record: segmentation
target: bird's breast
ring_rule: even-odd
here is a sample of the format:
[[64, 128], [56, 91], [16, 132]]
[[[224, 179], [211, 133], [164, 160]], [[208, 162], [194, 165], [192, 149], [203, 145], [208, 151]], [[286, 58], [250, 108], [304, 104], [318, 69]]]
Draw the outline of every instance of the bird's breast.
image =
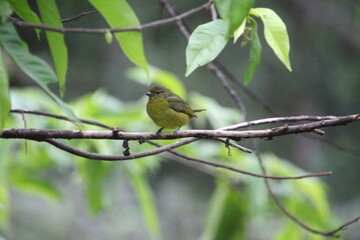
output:
[[164, 128], [173, 129], [180, 127], [187, 124], [188, 123], [190, 118], [187, 114], [180, 112], [178, 112], [169, 107], [168, 101], [165, 99], [157, 99], [149, 98], [149, 100], [146, 107], [147, 112], [151, 119], [159, 126]]

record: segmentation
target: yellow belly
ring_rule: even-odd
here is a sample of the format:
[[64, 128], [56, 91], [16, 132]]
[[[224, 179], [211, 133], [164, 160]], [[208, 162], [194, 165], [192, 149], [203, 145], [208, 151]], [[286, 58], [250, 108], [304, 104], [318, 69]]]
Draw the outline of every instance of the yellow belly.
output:
[[169, 107], [169, 106], [166, 100], [161, 99], [157, 99], [155, 100], [149, 99], [149, 100], [146, 107], [147, 112], [150, 117], [155, 123], [157, 125], [162, 128], [173, 129], [175, 129], [187, 124], [188, 123], [190, 118], [187, 114], [179, 112], [177, 112]]

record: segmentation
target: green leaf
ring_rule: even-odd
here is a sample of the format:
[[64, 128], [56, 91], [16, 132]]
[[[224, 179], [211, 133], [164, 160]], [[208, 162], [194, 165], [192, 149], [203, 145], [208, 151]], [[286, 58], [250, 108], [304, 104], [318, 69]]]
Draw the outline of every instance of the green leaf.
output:
[[233, 43], [235, 43], [238, 39], [244, 32], [246, 25], [247, 19], [245, 18], [243, 22], [241, 24], [234, 32], [234, 39]]
[[0, 26], [0, 44], [14, 62], [18, 67], [38, 84], [62, 109], [66, 116], [67, 116], [79, 124], [79, 122], [74, 113], [64, 102], [53, 93], [50, 90], [47, 85], [51, 83], [57, 83], [57, 78], [55, 74], [48, 64], [41, 59], [29, 53], [27, 46], [19, 37], [16, 32], [12, 24], [8, 23], [8, 24]]
[[88, 206], [91, 212], [95, 214], [100, 212], [104, 207], [104, 203], [103, 199], [104, 193], [103, 189], [105, 177], [106, 177], [107, 169], [104, 162], [98, 161], [91, 161], [80, 159], [83, 160], [79, 166], [84, 179], [85, 187], [86, 198], [88, 202]]
[[261, 43], [258, 36], [258, 29], [256, 21], [252, 20], [251, 21], [251, 42], [250, 57], [250, 61], [246, 69], [244, 79], [244, 84], [247, 85], [250, 83], [253, 77], [255, 71], [260, 62], [261, 58], [261, 54], [262, 48]]
[[[105, 1], [101, 0], [88, 0], [101, 14], [112, 28], [130, 27], [139, 26], [140, 22], [129, 4], [124, 0], [109, 0]], [[148, 75], [148, 64], [145, 56], [143, 43], [142, 40], [142, 33], [138, 31], [130, 31], [128, 32], [119, 32], [114, 34], [121, 48], [127, 57], [135, 64], [144, 69]]]
[[0, 129], [2, 129], [10, 111], [11, 105], [9, 89], [9, 81], [7, 72], [5, 64], [3, 60], [1, 47], [0, 50]]
[[228, 181], [220, 180], [217, 185], [216, 190], [213, 195], [209, 208], [209, 215], [207, 219], [205, 230], [201, 236], [201, 240], [243, 239], [244, 239], [245, 228], [246, 222], [246, 201], [236, 190], [230, 189]]
[[10, 205], [9, 200], [9, 192], [7, 187], [4, 181], [2, 181], [4, 180], [0, 181], [0, 226], [3, 228], [7, 226], [9, 222]]
[[242, 24], [249, 12], [254, 3], [254, 0], [215, 0], [215, 5], [222, 19], [224, 19], [228, 26], [228, 35], [229, 37], [234, 34], [234, 31]]
[[36, 194], [49, 200], [56, 201], [60, 200], [62, 197], [60, 193], [54, 185], [53, 185], [47, 180], [36, 178], [32, 176], [26, 175], [28, 174], [24, 172], [20, 172], [16, 173], [13, 171], [11, 178], [11, 183], [17, 188], [25, 192], [28, 192], [32, 194]]
[[226, 201], [226, 197], [228, 194], [230, 190], [228, 186], [225, 182], [226, 181], [221, 181], [219, 180], [215, 190], [211, 198], [211, 200], [208, 209], [208, 215], [206, 221], [204, 230], [200, 239], [201, 240], [209, 240], [214, 239], [219, 228], [220, 223], [221, 221], [221, 217], [224, 211], [224, 205]]
[[155, 239], [160, 239], [160, 231], [158, 218], [154, 201], [150, 186], [145, 176], [141, 174], [133, 172], [131, 174], [131, 178], [132, 184], [134, 188], [138, 199], [140, 203], [144, 218], [147, 229], [151, 236]]
[[[33, 23], [40, 24], [41, 22], [37, 15], [33, 12], [27, 0], [10, 0], [10, 4], [13, 11], [20, 17], [24, 20], [28, 22]], [[40, 36], [39, 35], [41, 30], [39, 29], [35, 29], [35, 31], [37, 34], [38, 38], [40, 38]]]
[[9, 220], [10, 207], [9, 198], [9, 191], [7, 179], [11, 171], [9, 168], [8, 157], [14, 155], [12, 151], [13, 143], [10, 142], [5, 139], [1, 139], [0, 142], [0, 226], [3, 228], [8, 226]]
[[37, 57], [30, 54], [26, 45], [19, 37], [16, 32], [13, 26], [9, 23], [0, 27], [0, 43], [4, 49], [20, 69], [24, 71], [27, 75], [37, 82], [40, 86], [46, 85], [50, 83], [56, 83], [57, 81], [56, 76], [50, 67], [41, 59]]
[[240, 193], [232, 189], [226, 197], [226, 201], [224, 206], [222, 220], [220, 225], [218, 231], [216, 238], [217, 240], [230, 239], [236, 240], [245, 239], [245, 228], [247, 221], [245, 213], [246, 213], [246, 203]]
[[281, 62], [286, 66], [289, 71], [292, 71], [290, 62], [289, 58], [289, 54], [290, 48], [289, 39], [286, 27], [284, 23], [281, 19], [273, 10], [266, 8], [255, 8], [251, 9], [250, 13], [256, 17], [260, 17], [264, 25], [264, 32], [265, 38], [267, 42]]
[[205, 24], [199, 25], [190, 36], [188, 44], [186, 50], [186, 61], [187, 67], [185, 76], [190, 75], [195, 69], [208, 63], [215, 59], [226, 45], [228, 38], [227, 39], [228, 28], [226, 23], [222, 20], [218, 19]]
[[8, 1], [6, 0], [0, 0], [0, 24], [5, 24], [9, 16], [11, 15], [12, 11], [10, 7], [10, 5]]
[[[63, 34], [58, 32], [46, 31], [46, 35], [52, 57], [57, 75], [59, 82], [60, 91], [60, 95], [63, 96], [65, 91], [65, 85], [67, 69], [68, 59], [68, 53]], [[51, 26], [58, 27], [63, 27], [59, 13], [57, 7], [55, 0], [37, 0], [38, 7], [40, 12], [40, 14], [44, 24]]]
[[282, 227], [281, 228], [273, 239], [279, 240], [298, 239], [304, 239], [304, 234], [303, 230], [299, 228], [296, 224], [290, 221], [288, 221], [286, 225]]

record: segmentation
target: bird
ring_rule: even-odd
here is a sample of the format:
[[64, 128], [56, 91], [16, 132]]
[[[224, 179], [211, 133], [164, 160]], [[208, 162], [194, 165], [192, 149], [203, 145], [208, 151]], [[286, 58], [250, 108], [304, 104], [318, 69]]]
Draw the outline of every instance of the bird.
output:
[[187, 102], [167, 88], [161, 85], [157, 84], [151, 85], [149, 90], [146, 94], [149, 98], [146, 106], [146, 110], [148, 115], [160, 129], [155, 133], [158, 134], [164, 129], [177, 129], [173, 132], [176, 133], [183, 126], [187, 124], [191, 118], [197, 118], [195, 113], [198, 112], [204, 111], [207, 109], [201, 109], [193, 110]]

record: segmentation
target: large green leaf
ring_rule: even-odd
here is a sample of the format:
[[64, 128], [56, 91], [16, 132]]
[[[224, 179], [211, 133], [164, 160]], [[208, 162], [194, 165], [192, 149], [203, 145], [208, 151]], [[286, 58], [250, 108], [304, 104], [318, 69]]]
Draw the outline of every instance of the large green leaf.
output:
[[245, 72], [244, 81], [245, 85], [249, 84], [253, 77], [255, 71], [260, 62], [261, 58], [261, 54], [262, 48], [261, 43], [258, 36], [258, 29], [256, 21], [252, 20], [251, 21], [251, 43], [250, 56], [250, 60]]
[[[59, 82], [60, 91], [60, 95], [63, 96], [65, 89], [65, 85], [67, 69], [68, 59], [68, 53], [63, 34], [58, 32], [46, 31], [46, 35], [54, 64], [57, 75]], [[41, 17], [44, 24], [51, 26], [58, 27], [62, 27], [62, 24], [55, 0], [37, 0], [37, 2]]]
[[10, 111], [11, 105], [9, 90], [9, 81], [7, 72], [6, 67], [3, 60], [1, 47], [0, 50], [0, 129], [4, 127], [5, 120], [6, 120]]
[[198, 26], [191, 35], [186, 49], [186, 61], [187, 67], [185, 77], [192, 73], [195, 69], [208, 63], [215, 59], [225, 46], [228, 40], [227, 36], [228, 30], [227, 24], [222, 20], [218, 19], [202, 25]]
[[211, 200], [208, 209], [208, 216], [207, 216], [204, 230], [200, 239], [203, 240], [209, 240], [214, 239], [218, 231], [221, 222], [221, 218], [223, 214], [224, 210], [224, 206], [226, 202], [226, 198], [230, 191], [229, 187], [228, 187], [224, 181], [218, 181], [218, 183], [214, 192], [211, 198]]
[[[273, 239], [278, 240], [300, 239], [309, 239], [304, 237], [304, 232], [303, 230], [299, 228], [299, 226], [292, 222], [288, 221], [285, 225], [286, 226], [281, 227]], [[315, 236], [314, 234], [313, 236]]]
[[10, 205], [9, 196], [9, 191], [7, 179], [10, 173], [7, 160], [9, 156], [12, 156], [11, 148], [13, 147], [13, 142], [11, 142], [6, 139], [1, 139], [0, 142], [0, 225], [2, 228], [6, 227], [9, 222]]
[[27, 46], [19, 37], [14, 28], [12, 24], [9, 23], [4, 25], [0, 26], [0, 44], [7, 53], [18, 67], [31, 78], [38, 83], [45, 92], [60, 106], [65, 114], [74, 121], [79, 122], [74, 113], [61, 99], [51, 92], [47, 85], [51, 83], [56, 83], [57, 79], [56, 75], [46, 62], [39, 58], [29, 53]]
[[246, 202], [244, 198], [235, 190], [231, 188], [229, 182], [223, 180], [219, 180], [214, 193], [211, 200], [209, 208], [209, 214], [207, 218], [205, 229], [200, 239], [203, 240], [211, 240], [234, 239], [244, 239], [245, 233], [244, 229], [246, 224], [245, 216], [246, 210]]
[[27, 75], [37, 82], [41, 87], [48, 84], [57, 82], [57, 77], [47, 63], [41, 59], [37, 57], [30, 54], [26, 45], [19, 37], [16, 32], [13, 26], [9, 23], [0, 27], [0, 43], [4, 49], [20, 69], [24, 71]]
[[134, 188], [143, 213], [144, 219], [148, 230], [153, 239], [159, 239], [160, 235], [160, 231], [158, 218], [154, 201], [149, 184], [145, 176], [141, 173], [133, 172], [131, 175], [132, 184]]
[[254, 0], [215, 0], [215, 5], [222, 19], [226, 20], [225, 21], [228, 25], [228, 35], [229, 37], [234, 34], [234, 32], [241, 24], [244, 20], [248, 14], [251, 8], [254, 3]]
[[[130, 27], [139, 26], [140, 22], [129, 4], [124, 0], [88, 0], [100, 13], [106, 20], [111, 27], [113, 28]], [[145, 70], [148, 75], [148, 64], [145, 56], [143, 44], [142, 39], [142, 33], [137, 31], [132, 31], [128, 32], [119, 32], [114, 34], [121, 48], [125, 54], [132, 62]]]
[[[28, 22], [33, 23], [40, 24], [41, 22], [37, 15], [33, 12], [27, 0], [10, 0], [10, 4], [13, 11], [20, 17], [24, 20]], [[35, 29], [36, 32], [39, 38], [40, 29]]]
[[289, 39], [286, 27], [284, 23], [281, 19], [273, 10], [266, 8], [255, 8], [251, 9], [250, 13], [256, 17], [260, 17], [264, 25], [264, 32], [265, 38], [267, 42], [281, 62], [286, 66], [289, 71], [292, 71], [290, 62], [289, 58], [289, 54], [290, 48]]
[[43, 197], [48, 200], [57, 201], [61, 199], [62, 198], [61, 194], [57, 188], [51, 183], [47, 180], [33, 177], [34, 176], [28, 176], [27, 173], [16, 173], [11, 176], [11, 182], [14, 186], [20, 190], [33, 194], [37, 194], [42, 197]]
[[84, 176], [85, 190], [89, 208], [92, 213], [98, 213], [104, 208], [103, 193], [104, 182], [106, 175], [107, 170], [104, 162], [98, 161], [89, 161], [85, 160], [83, 163], [83, 169], [81, 169]]
[[0, 181], [0, 226], [3, 228], [7, 226], [9, 221], [10, 206], [9, 199], [9, 192], [6, 184], [4, 180]]
[[0, 24], [4, 24], [7, 20], [10, 15], [11, 15], [12, 11], [10, 7], [10, 5], [8, 1], [9, 0], [0, 0]]
[[246, 27], [247, 18], [245, 18], [243, 22], [241, 24], [234, 32], [234, 38], [233, 42], [236, 43], [236, 42], [244, 32]]

